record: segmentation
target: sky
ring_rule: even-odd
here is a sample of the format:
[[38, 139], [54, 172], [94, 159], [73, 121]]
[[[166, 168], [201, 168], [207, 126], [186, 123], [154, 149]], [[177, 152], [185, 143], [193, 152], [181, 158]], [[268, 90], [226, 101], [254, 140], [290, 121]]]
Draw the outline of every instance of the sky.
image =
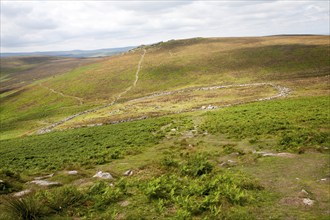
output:
[[279, 1], [275, 0], [241, 1], [234, 0], [230, 1], [215, 0], [211, 1], [192, 1], [188, 0], [174, 1], [85, 1], [26, 1], [1, 0], [1, 52], [19, 52], [52, 51], [82, 49], [83, 50], [135, 46], [173, 39], [178, 39], [198, 37], [260, 36], [282, 34], [329, 34], [329, 0], [312, 0], [308, 1], [290, 0]]

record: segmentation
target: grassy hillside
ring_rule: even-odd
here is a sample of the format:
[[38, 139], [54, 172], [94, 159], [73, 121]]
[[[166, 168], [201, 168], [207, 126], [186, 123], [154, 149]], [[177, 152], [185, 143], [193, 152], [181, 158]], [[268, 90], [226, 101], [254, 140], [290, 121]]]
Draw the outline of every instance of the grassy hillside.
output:
[[[330, 51], [328, 36], [274, 36], [253, 38], [200, 38], [170, 41], [137, 48], [125, 54], [89, 61], [80, 66], [74, 60], [70, 67], [76, 67], [63, 73], [62, 66], [50, 73], [41, 70], [48, 61], [29, 61], [29, 66], [21, 60], [6, 64], [7, 75], [13, 78], [22, 74], [29, 80], [14, 89], [3, 92], [0, 97], [1, 128], [0, 147], [0, 219], [36, 219], [264, 219], [328, 219], [330, 199], [329, 185], [330, 137], [329, 65]], [[54, 131], [40, 135], [35, 135], [39, 130], [71, 116], [72, 117], [54, 127]], [[31, 183], [36, 178], [58, 182], [57, 186], [41, 186]], [[109, 172], [113, 178], [106, 180], [93, 177], [98, 171]], [[23, 74], [26, 70], [34, 76], [33, 69], [40, 78], [30, 81], [31, 77]], [[9, 83], [8, 77], [2, 74], [1, 81]], [[22, 191], [27, 193], [21, 197], [14, 194]], [[132, 171], [131, 175], [124, 174], [128, 169]], [[78, 172], [73, 175], [68, 172], [74, 170]]]
[[57, 75], [86, 64], [97, 62], [98, 59], [92, 58], [85, 59], [67, 58], [60, 57], [38, 56], [33, 57], [20, 57], [0, 58], [1, 65], [0, 72], [1, 78], [0, 76], [1, 88], [0, 93], [4, 93], [4, 92], [17, 89], [29, 84], [37, 80]]
[[[135, 87], [117, 101], [122, 102], [135, 98], [146, 96], [155, 92], [168, 91], [193, 87], [261, 82], [274, 82], [293, 89], [292, 95], [323, 95], [328, 89], [327, 80], [321, 77], [326, 77], [329, 71], [329, 36], [298, 36], [290, 37], [276, 36], [274, 37], [244, 38], [214, 38], [206, 39], [200, 38], [165, 42], [145, 47], [147, 51], [139, 75], [139, 79]], [[104, 59], [88, 66], [80, 67], [66, 73], [34, 82], [18, 91], [13, 91], [2, 94], [1, 99], [2, 108], [20, 111], [20, 113], [32, 117], [40, 112], [39, 120], [33, 120], [17, 119], [13, 125], [12, 115], [2, 114], [2, 138], [8, 138], [27, 133], [32, 133], [44, 126], [46, 121], [49, 125], [61, 117], [64, 118], [85, 109], [110, 103], [114, 100], [116, 96], [131, 86], [135, 78], [138, 63], [143, 52], [141, 48], [135, 51]], [[56, 91], [53, 99], [43, 96], [45, 87]], [[9, 63], [10, 68], [27, 68], [25, 64], [14, 65]], [[21, 127], [21, 132], [11, 130], [8, 126], [16, 128]], [[43, 99], [43, 104], [38, 102], [31, 104], [34, 100]], [[62, 101], [66, 100], [73, 104], [63, 105]], [[48, 68], [47, 71], [36, 71], [49, 74]], [[103, 122], [112, 120], [102, 118]], [[38, 65], [31, 61], [29, 65]], [[47, 106], [55, 106], [50, 110]], [[28, 104], [30, 108], [23, 108]], [[149, 114], [142, 111], [142, 115]], [[43, 64], [37, 67], [42, 69]], [[66, 94], [62, 97], [59, 93]], [[55, 96], [58, 100], [54, 101]], [[41, 94], [36, 96], [35, 93]]]

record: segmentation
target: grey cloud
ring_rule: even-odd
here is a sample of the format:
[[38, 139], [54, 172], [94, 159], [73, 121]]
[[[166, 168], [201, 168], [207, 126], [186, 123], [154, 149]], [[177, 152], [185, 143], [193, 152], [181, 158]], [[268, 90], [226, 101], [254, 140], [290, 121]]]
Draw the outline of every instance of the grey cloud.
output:
[[120, 9], [127, 10], [135, 11], [143, 13], [158, 13], [171, 10], [182, 6], [189, 5], [193, 3], [193, 1], [189, 0], [183, 0], [179, 1], [147, 1], [149, 2], [143, 1], [126, 1], [128, 2], [123, 1], [116, 4], [116, 7]]
[[40, 2], [32, 1], [21, 2], [9, 1], [1, 2], [1, 51], [55, 50], [88, 49], [144, 44], [167, 39], [202, 36], [244, 36], [295, 33], [329, 34], [329, 6], [326, 1], [184, 1], [131, 1], [127, 2], [119, 1], [75, 1], [71, 2], [57, 1]]
[[28, 14], [33, 11], [33, 8], [28, 5], [24, 4], [11, 4], [10, 2], [2, 1], [1, 2], [1, 14], [6, 17], [11, 17], [24, 16]]

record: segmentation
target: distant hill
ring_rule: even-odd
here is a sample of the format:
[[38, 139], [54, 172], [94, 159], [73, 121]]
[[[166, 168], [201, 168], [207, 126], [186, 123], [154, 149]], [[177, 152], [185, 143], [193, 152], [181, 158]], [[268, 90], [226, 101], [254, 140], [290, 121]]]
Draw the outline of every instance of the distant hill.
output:
[[3, 57], [27, 56], [51, 56], [72, 57], [78, 58], [85, 57], [98, 57], [109, 56], [117, 54], [128, 51], [134, 48], [136, 48], [132, 46], [128, 46], [130, 47], [115, 48], [111, 48], [92, 50], [82, 50], [62, 51], [57, 51], [37, 52], [25, 52], [19, 53], [21, 52], [15, 53], [1, 53], [0, 56]]

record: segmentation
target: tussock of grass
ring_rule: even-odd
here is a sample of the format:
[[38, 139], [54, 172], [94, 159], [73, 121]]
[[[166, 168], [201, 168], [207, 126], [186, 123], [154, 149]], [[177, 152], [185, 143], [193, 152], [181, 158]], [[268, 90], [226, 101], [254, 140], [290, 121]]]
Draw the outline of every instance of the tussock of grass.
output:
[[30, 197], [24, 198], [9, 197], [5, 197], [4, 201], [5, 211], [8, 215], [6, 216], [11, 219], [24, 220], [32, 220], [39, 219], [44, 215], [41, 204], [37, 202], [34, 198]]

